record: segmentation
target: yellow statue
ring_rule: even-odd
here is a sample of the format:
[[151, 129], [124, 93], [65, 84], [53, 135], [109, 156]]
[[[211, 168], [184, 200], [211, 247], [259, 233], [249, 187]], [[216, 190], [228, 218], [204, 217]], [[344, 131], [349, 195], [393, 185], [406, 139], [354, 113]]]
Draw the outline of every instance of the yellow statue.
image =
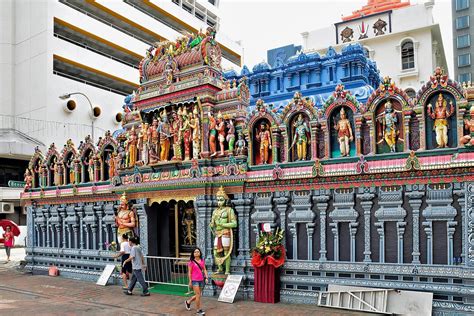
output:
[[298, 161], [302, 160], [306, 160], [307, 156], [307, 152], [308, 138], [307, 134], [310, 131], [308, 127], [306, 122], [304, 121], [303, 114], [300, 113], [294, 125], [294, 136], [292, 144], [290, 147], [290, 150], [296, 143], [297, 155], [297, 159]]
[[225, 265], [225, 274], [230, 274], [231, 257], [233, 241], [233, 233], [232, 229], [237, 227], [237, 220], [233, 209], [229, 206], [225, 206], [228, 199], [228, 197], [222, 185], [216, 194], [218, 207], [214, 211], [212, 215], [210, 226], [212, 232], [215, 237], [214, 240], [214, 258], [218, 268], [218, 272], [222, 273]]
[[392, 104], [388, 99], [384, 106], [385, 108], [385, 112], [382, 117], [382, 136], [389, 148], [391, 152], [396, 152], [396, 148], [397, 138], [399, 134], [398, 127], [397, 128], [398, 119], [397, 115], [392, 106]]
[[115, 217], [115, 221], [118, 228], [117, 231], [118, 238], [121, 243], [122, 239], [122, 235], [125, 234], [132, 236], [134, 235], [133, 230], [136, 226], [136, 222], [135, 215], [133, 211], [129, 209], [127, 197], [125, 191], [120, 199], [120, 205], [116, 216]]
[[449, 125], [447, 120], [450, 116], [454, 114], [453, 105], [452, 101], [450, 101], [450, 109], [447, 108], [447, 102], [443, 96], [440, 92], [435, 103], [435, 109], [433, 110], [431, 104], [428, 104], [428, 116], [434, 119], [434, 128], [436, 135], [437, 148], [443, 148], [448, 147], [448, 131]]

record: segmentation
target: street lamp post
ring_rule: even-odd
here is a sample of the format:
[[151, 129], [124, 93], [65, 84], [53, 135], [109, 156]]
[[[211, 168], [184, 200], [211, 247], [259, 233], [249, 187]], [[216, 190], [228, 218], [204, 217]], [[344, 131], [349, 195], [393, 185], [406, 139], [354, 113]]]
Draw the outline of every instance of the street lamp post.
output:
[[[69, 99], [72, 95], [81, 95], [86, 98], [90, 106], [91, 112], [94, 113], [94, 109], [92, 103], [88, 97], [84, 93], [80, 92], [72, 92], [74, 93], [69, 93], [59, 96], [60, 99], [65, 100]], [[94, 142], [94, 118], [92, 118], [91, 121], [91, 125], [92, 131], [91, 136], [93, 144]]]

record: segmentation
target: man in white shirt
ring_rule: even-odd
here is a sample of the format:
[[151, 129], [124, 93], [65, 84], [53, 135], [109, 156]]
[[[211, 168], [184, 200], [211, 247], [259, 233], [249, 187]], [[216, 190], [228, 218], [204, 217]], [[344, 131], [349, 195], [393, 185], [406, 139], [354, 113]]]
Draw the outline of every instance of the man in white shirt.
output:
[[120, 249], [119, 253], [114, 257], [117, 258], [121, 256], [121, 274], [123, 282], [123, 289], [127, 289], [128, 288], [127, 279], [129, 279], [131, 274], [132, 274], [132, 266], [131, 262], [127, 262], [124, 266], [124, 262], [129, 258], [131, 250], [131, 247], [129, 243], [129, 238], [127, 234], [123, 234], [122, 237], [122, 241], [120, 245]]

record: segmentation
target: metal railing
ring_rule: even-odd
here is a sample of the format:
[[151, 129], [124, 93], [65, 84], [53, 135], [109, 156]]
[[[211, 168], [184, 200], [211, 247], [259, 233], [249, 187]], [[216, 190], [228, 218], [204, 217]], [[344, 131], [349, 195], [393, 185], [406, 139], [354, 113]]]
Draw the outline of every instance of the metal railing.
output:
[[145, 280], [150, 283], [157, 284], [167, 284], [171, 285], [187, 287], [189, 282], [188, 277], [188, 271], [187, 266], [190, 259], [184, 258], [164, 257], [144, 256], [147, 264], [147, 269], [145, 275]]

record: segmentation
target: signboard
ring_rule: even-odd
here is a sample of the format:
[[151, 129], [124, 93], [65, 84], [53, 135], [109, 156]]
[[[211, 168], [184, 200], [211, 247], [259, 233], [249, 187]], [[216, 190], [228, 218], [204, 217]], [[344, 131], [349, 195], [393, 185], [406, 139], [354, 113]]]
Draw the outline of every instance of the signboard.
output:
[[224, 285], [218, 299], [218, 301], [229, 303], [233, 303], [236, 294], [240, 285], [243, 276], [241, 275], [228, 275]]
[[111, 264], [107, 264], [105, 267], [103, 272], [96, 283], [98, 285], [100, 285], [105, 286], [112, 273], [115, 269], [115, 265]]

